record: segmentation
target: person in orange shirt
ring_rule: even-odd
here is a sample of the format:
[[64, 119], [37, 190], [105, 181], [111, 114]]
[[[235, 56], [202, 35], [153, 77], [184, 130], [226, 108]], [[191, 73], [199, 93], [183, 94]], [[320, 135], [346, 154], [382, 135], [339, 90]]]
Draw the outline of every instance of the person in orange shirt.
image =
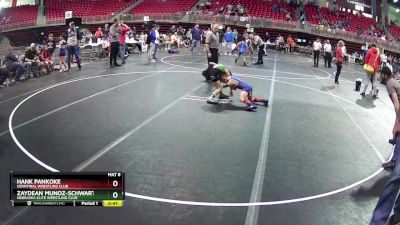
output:
[[295, 42], [292, 38], [290, 34], [287, 39], [287, 43], [289, 46], [290, 53], [291, 53], [293, 48], [293, 52], [296, 46], [296, 43]]
[[378, 91], [377, 88], [377, 81], [376, 81], [379, 68], [382, 62], [381, 55], [379, 50], [376, 46], [375, 44], [370, 44], [365, 59], [365, 64], [366, 64], [373, 68], [373, 71], [366, 71], [367, 79], [365, 79], [365, 83], [364, 86], [363, 91], [360, 95], [365, 98], [365, 94], [369, 85], [370, 82], [372, 85], [371, 95], [375, 98], [377, 98]]

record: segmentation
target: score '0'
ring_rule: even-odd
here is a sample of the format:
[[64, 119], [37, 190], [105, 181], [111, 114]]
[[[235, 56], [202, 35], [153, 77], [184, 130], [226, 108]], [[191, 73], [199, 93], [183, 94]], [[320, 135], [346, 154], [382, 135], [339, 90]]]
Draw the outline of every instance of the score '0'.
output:
[[117, 192], [113, 192], [113, 198], [118, 198], [118, 193]]

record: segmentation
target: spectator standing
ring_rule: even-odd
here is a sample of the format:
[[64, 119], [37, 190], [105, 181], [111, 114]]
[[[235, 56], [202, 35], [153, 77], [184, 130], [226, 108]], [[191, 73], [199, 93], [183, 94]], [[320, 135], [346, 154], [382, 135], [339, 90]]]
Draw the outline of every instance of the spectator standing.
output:
[[67, 43], [67, 49], [68, 55], [67, 59], [68, 65], [68, 72], [71, 68], [71, 63], [73, 54], [74, 55], [76, 59], [78, 66], [79, 71], [81, 71], [81, 66], [79, 50], [79, 43], [81, 39], [81, 35], [79, 29], [75, 27], [75, 26], [74, 22], [70, 22], [69, 26], [71, 27], [66, 31]]
[[[371, 92], [374, 98], [378, 97], [377, 96], [378, 91], [376, 87], [377, 86], [376, 82], [377, 78], [377, 73], [379, 69], [379, 67], [382, 62], [381, 56], [379, 50], [376, 46], [375, 44], [371, 44], [369, 49], [367, 52], [365, 59], [365, 63], [364, 68], [366, 73], [366, 77], [364, 87], [362, 92], [360, 95], [364, 97], [370, 82], [371, 82], [372, 86], [372, 92]], [[370, 68], [371, 70], [366, 69], [366, 68]]]
[[211, 31], [211, 27], [210, 26], [207, 30], [203, 30], [202, 35], [203, 38], [201, 39], [204, 40], [204, 44], [205, 42], [206, 36], [209, 31]]
[[153, 25], [152, 29], [149, 31], [147, 39], [147, 43], [149, 47], [148, 48], [148, 53], [147, 51], [148, 57], [148, 61], [153, 63], [156, 62], [153, 58], [153, 57], [155, 50], [156, 32], [155, 34], [156, 26], [157, 25]]
[[192, 28], [189, 28], [187, 32], [186, 33], [186, 41], [190, 47], [191, 45], [192, 47], [192, 39], [193, 41], [192, 34]]
[[156, 60], [157, 60], [156, 55], [156, 53], [159, 49], [160, 45], [160, 36], [159, 31], [160, 27], [161, 26], [157, 25], [156, 24], [154, 32], [155, 38], [155, 47], [153, 55], [153, 59]]
[[335, 84], [338, 85], [340, 85], [339, 84], [338, 80], [341, 72], [343, 61], [344, 63], [344, 54], [342, 48], [343, 47], [345, 46], [343, 41], [341, 40], [337, 43], [336, 54], [336, 61], [337, 69], [335, 77]]
[[110, 24], [105, 24], [104, 26], [103, 37], [108, 38], [110, 30], [109, 25]]
[[281, 50], [281, 45], [282, 37], [279, 33], [278, 37], [277, 37], [275, 42], [276, 46], [276, 50], [279, 51]]
[[314, 67], [318, 67], [319, 61], [320, 52], [322, 47], [322, 45], [320, 41], [320, 39], [316, 39], [318, 40], [314, 41], [313, 45], [314, 57]]
[[125, 64], [126, 62], [125, 51], [126, 53], [126, 37], [127, 33], [130, 29], [121, 19], [120, 31], [121, 33], [119, 43], [119, 55], [122, 61], [122, 64]]
[[66, 61], [65, 57], [67, 53], [66, 52], [66, 40], [65, 40], [63, 35], [60, 35], [60, 39], [59, 46], [60, 44], [59, 55], [59, 63], [60, 67], [59, 72], [63, 72], [67, 71], [67, 68]]
[[192, 46], [190, 51], [192, 54], [195, 47], [200, 54], [200, 47], [202, 36], [202, 30], [200, 29], [198, 24], [196, 24], [194, 28], [191, 30], [192, 36]]
[[264, 39], [266, 43], [269, 39], [270, 41], [270, 36], [268, 32], [266, 32], [265, 35], [265, 39]]
[[119, 21], [120, 20], [116, 18], [114, 21], [113, 25], [110, 27], [110, 31], [109, 33], [111, 45], [110, 60], [110, 68], [112, 68], [116, 66], [121, 66], [121, 65], [117, 63], [117, 58], [119, 50], [119, 45], [121, 33]]
[[223, 27], [222, 25], [218, 27], [217, 36], [219, 40], [219, 51], [221, 55], [223, 54], [222, 49], [223, 51], [224, 36]]
[[388, 60], [386, 54], [384, 53], [382, 53], [381, 57], [383, 65], [384, 66], [386, 66], [387, 60]]
[[287, 43], [289, 46], [289, 52], [292, 53], [292, 48], [294, 52], [295, 44], [296, 46], [295, 42], [291, 36], [290, 34], [287, 39]]
[[325, 67], [331, 68], [332, 54], [332, 47], [329, 40], [326, 40], [326, 43], [324, 45], [324, 55], [325, 53], [324, 62]]
[[238, 41], [238, 32], [235, 28], [233, 31], [234, 37], [234, 43], [237, 43]]
[[363, 58], [365, 58], [367, 51], [368, 51], [367, 44], [365, 46], [364, 44], [361, 48], [363, 54]]
[[225, 42], [225, 50], [224, 55], [228, 55], [227, 54], [231, 55], [232, 49], [232, 45], [234, 41], [234, 36], [233, 32], [232, 32], [230, 27], [227, 27], [227, 30], [224, 36]]
[[[393, 222], [389, 224], [398, 224], [400, 221], [400, 197], [398, 197], [400, 186], [400, 161], [395, 159], [394, 167], [380, 197], [374, 210], [370, 225], [386, 225], [392, 210], [394, 211]], [[393, 134], [400, 133], [400, 113], [399, 109], [400, 89], [400, 85], [398, 81], [394, 79], [390, 70], [388, 67], [383, 67], [381, 70], [381, 75], [382, 81], [386, 86], [387, 91], [392, 101], [395, 110], [396, 116], [395, 124], [394, 125], [393, 130]], [[397, 158], [400, 151], [400, 137], [397, 135], [396, 143], [392, 160]]]
[[135, 26], [133, 26], [131, 30], [132, 37], [134, 37], [135, 38], [137, 34], [137, 31]]

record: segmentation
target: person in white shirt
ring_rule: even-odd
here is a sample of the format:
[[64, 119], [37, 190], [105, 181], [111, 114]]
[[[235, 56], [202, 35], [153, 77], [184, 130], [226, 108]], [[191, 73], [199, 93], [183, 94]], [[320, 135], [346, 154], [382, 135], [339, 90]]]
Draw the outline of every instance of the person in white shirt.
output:
[[332, 54], [332, 47], [329, 40], [326, 40], [326, 43], [324, 45], [324, 50], [325, 56], [324, 61], [325, 67], [331, 68]]
[[276, 49], [277, 51], [281, 50], [279, 49], [280, 45], [279, 37], [277, 37], [275, 41]]
[[387, 62], [387, 55], [386, 57], [385, 53], [383, 53], [381, 54], [382, 62], [383, 66], [386, 66]]
[[282, 45], [284, 41], [283, 37], [279, 34], [279, 35], [276, 40], [276, 50], [281, 51], [282, 49]]
[[139, 34], [139, 40], [143, 42], [145, 42], [147, 38], [146, 34], [144, 32], [141, 32], [140, 36]]
[[320, 39], [316, 39], [318, 40], [314, 41], [313, 45], [314, 55], [314, 67], [318, 67], [319, 59], [320, 52], [322, 48], [322, 43], [321, 45]]

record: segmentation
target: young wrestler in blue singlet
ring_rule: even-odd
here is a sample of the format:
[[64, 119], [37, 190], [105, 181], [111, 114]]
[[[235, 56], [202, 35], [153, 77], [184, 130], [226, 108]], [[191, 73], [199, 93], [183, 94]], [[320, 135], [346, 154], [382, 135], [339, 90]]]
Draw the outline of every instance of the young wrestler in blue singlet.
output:
[[[242, 80], [235, 76], [232, 76], [231, 73], [222, 73], [221, 76], [221, 81], [225, 84], [224, 86], [230, 87], [231, 91], [231, 97], [233, 94], [232, 90], [240, 89], [241, 90], [240, 97], [240, 101], [246, 104], [246, 110], [251, 111], [255, 110], [258, 107], [253, 103], [258, 102], [264, 103], [265, 106], [268, 106], [268, 100], [261, 98], [253, 98], [252, 94], [253, 88], [250, 84]], [[216, 96], [221, 90], [222, 92], [222, 87], [221, 89], [217, 89], [214, 93]]]
[[243, 59], [243, 65], [245, 66], [247, 65], [246, 58], [250, 56], [250, 60], [251, 58], [251, 54], [252, 50], [251, 43], [250, 39], [249, 39], [247, 34], [245, 34], [243, 40], [239, 42], [237, 46], [239, 53], [239, 54], [236, 60], [235, 61], [236, 64], [238, 60], [241, 56]]

